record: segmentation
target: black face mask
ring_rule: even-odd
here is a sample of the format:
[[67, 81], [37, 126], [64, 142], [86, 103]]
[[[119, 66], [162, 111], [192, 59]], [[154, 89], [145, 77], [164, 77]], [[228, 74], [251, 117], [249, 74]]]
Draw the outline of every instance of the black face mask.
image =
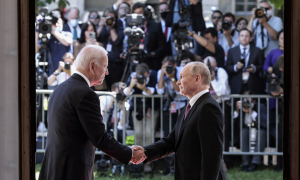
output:
[[166, 15], [167, 16], [169, 12], [165, 11], [161, 13], [160, 14], [160, 15], [162, 19], [166, 19]]

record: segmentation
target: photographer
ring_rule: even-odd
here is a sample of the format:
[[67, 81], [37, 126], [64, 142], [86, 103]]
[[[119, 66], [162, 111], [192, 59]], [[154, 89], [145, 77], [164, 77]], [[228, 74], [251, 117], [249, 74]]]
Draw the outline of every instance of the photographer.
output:
[[219, 22], [222, 22], [222, 18], [223, 14], [221, 11], [217, 10], [216, 10], [214, 11], [213, 11], [212, 15], [211, 19], [212, 17], [212, 22], [214, 26], [215, 29], [219, 32], [222, 28], [222, 24]]
[[[51, 19], [52, 18], [51, 23], [52, 21], [51, 29], [52, 27], [50, 38], [46, 37], [48, 41], [44, 42], [40, 41], [41, 42], [38, 44], [36, 44], [37, 49], [38, 50], [42, 50], [46, 48], [46, 49], [51, 56], [47, 55], [48, 63], [49, 64], [48, 69], [49, 70], [48, 74], [52, 74], [54, 70], [58, 68], [59, 67], [59, 63], [64, 55], [66, 53], [70, 51], [70, 46], [73, 42], [72, 38], [72, 34], [68, 32], [61, 31], [62, 25], [62, 20], [60, 17], [60, 12], [58, 11], [51, 11], [50, 14]], [[36, 32], [36, 43], [39, 43], [38, 38], [40, 37], [39, 35], [45, 36], [47, 35], [42, 33]], [[53, 64], [53, 68], [55, 69], [52, 69], [52, 63]]]
[[[236, 109], [234, 112], [234, 121], [236, 126], [240, 127], [240, 123], [242, 123], [242, 137], [242, 143], [241, 152], [263, 152], [267, 144], [267, 129], [269, 125], [269, 132], [272, 137], [275, 137], [275, 119], [270, 120], [268, 125], [267, 122], [267, 108], [265, 104], [260, 102], [260, 108], [258, 112], [256, 99], [243, 98], [242, 102], [237, 100], [236, 105]], [[242, 155], [242, 160], [241, 171], [251, 172], [256, 171], [258, 167], [261, 163], [261, 155], [253, 155], [252, 160], [250, 155]], [[258, 127], [258, 121], [259, 117], [258, 116], [260, 113], [260, 127]], [[276, 113], [270, 113], [269, 116], [274, 117]], [[251, 142], [251, 147], [249, 144], [249, 138]], [[242, 108], [242, 117], [240, 111]]]
[[81, 29], [78, 23], [79, 21], [79, 16], [80, 12], [78, 8], [74, 7], [73, 7], [69, 9], [68, 9], [67, 13], [67, 17], [68, 21], [63, 27], [63, 31], [71, 32], [73, 36], [72, 35], [74, 42], [76, 42], [78, 38], [80, 38], [81, 33]]
[[239, 33], [239, 39], [240, 45], [230, 49], [228, 52], [227, 63], [225, 68], [229, 76], [229, 83], [231, 90], [231, 94], [242, 94], [249, 90], [255, 94], [264, 94], [264, 90], [265, 84], [259, 75], [262, 71], [263, 67], [263, 54], [261, 50], [253, 45], [250, 45], [252, 34], [248, 29], [242, 29]]
[[218, 33], [216, 29], [211, 27], [212, 28], [207, 28], [204, 32], [204, 37], [198, 35], [194, 32], [188, 31], [188, 36], [190, 36], [194, 38], [199, 44], [205, 48], [205, 50], [203, 54], [201, 54], [202, 58], [203, 59], [204, 59], [208, 56], [211, 56], [215, 58], [219, 67], [224, 67], [224, 51], [222, 47], [218, 43]]
[[99, 11], [90, 11], [88, 18], [88, 21], [93, 23], [95, 25], [96, 29], [100, 28], [100, 16], [98, 12]]
[[223, 47], [225, 55], [225, 65], [226, 63], [228, 50], [233, 47], [238, 45], [239, 44], [238, 37], [239, 33], [236, 31], [234, 26], [235, 20], [235, 16], [231, 13], [225, 13], [223, 16], [223, 21], [218, 23], [221, 23], [222, 25], [221, 24], [222, 29], [218, 32], [218, 43]]
[[139, 2], [138, 2], [133, 5], [132, 12], [136, 14], [140, 14], [144, 15], [145, 19], [144, 23], [144, 31], [145, 35], [143, 43], [144, 45], [144, 50], [147, 54], [147, 58], [143, 61], [147, 64], [149, 68], [156, 71], [160, 69], [162, 58], [163, 60], [164, 50], [164, 44], [165, 39], [163, 33], [162, 33], [160, 25], [151, 19], [151, 13], [152, 13], [143, 3]]
[[[152, 127], [152, 119], [153, 117], [154, 123], [154, 128], [156, 125], [156, 123], [159, 112], [159, 106], [157, 102], [158, 101], [154, 101], [155, 105], [154, 106], [154, 116], [152, 117], [152, 104], [150, 98], [145, 98], [145, 107], [143, 107], [143, 98], [136, 98], [136, 104], [134, 104], [134, 98], [131, 98], [130, 101], [129, 120], [132, 121], [133, 119], [135, 133], [135, 137], [136, 143], [134, 144], [140, 145], [148, 145], [152, 143], [152, 133], [155, 133], [155, 131]], [[135, 70], [128, 79], [127, 83], [127, 87], [123, 91], [125, 96], [137, 94], [143, 95], [147, 96], [155, 94], [155, 86], [157, 82], [157, 72], [149, 69], [146, 63], [142, 63], [137, 65]], [[149, 164], [145, 164], [144, 169], [145, 172], [150, 172], [152, 170]], [[145, 144], [143, 142], [143, 133], [145, 133]], [[143, 118], [145, 118], [145, 130], [143, 123]], [[136, 106], [136, 112], [134, 112], [134, 106]], [[157, 97], [155, 100], [159, 100]], [[142, 112], [145, 111], [145, 114]]]
[[122, 52], [124, 35], [123, 32], [123, 27], [122, 20], [121, 22], [118, 18], [116, 10], [115, 12], [112, 8], [108, 8], [110, 9], [107, 9], [106, 18], [102, 17], [100, 21], [101, 26], [98, 30], [99, 35], [98, 33], [97, 41], [103, 43], [103, 45], [108, 53], [109, 66], [108, 67], [109, 75], [106, 76], [106, 81], [107, 87], [111, 87], [112, 84], [121, 80], [123, 73], [124, 69], [123, 65], [124, 61], [121, 57], [120, 59], [120, 55]]
[[262, 50], [264, 50], [264, 58], [265, 56], [266, 58], [270, 51], [278, 47], [277, 37], [277, 33], [282, 29], [283, 29], [283, 25], [282, 21], [279, 17], [273, 16], [272, 15], [272, 7], [269, 1], [267, 0], [261, 0], [259, 3], [259, 9], [253, 8], [250, 20], [248, 25], [248, 29], [253, 32], [254, 36], [254, 44]]
[[67, 80], [69, 78], [70, 78], [73, 73], [74, 73], [75, 69], [73, 66], [73, 63], [75, 59], [73, 55], [73, 54], [68, 52], [68, 53], [65, 54], [62, 59], [64, 60], [59, 62], [59, 66], [57, 70], [52, 74], [51, 75], [48, 79], [48, 85], [52, 86], [56, 86]]

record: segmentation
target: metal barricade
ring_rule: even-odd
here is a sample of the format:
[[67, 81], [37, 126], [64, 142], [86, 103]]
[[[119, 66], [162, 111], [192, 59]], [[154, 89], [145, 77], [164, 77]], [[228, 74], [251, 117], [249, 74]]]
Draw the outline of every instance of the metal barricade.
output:
[[[234, 118], [233, 116], [235, 109], [234, 99], [243, 100], [243, 98], [249, 98], [250, 100], [254, 98], [257, 99], [258, 112], [257, 119], [258, 126], [257, 133], [258, 138], [257, 141], [258, 145], [258, 149], [260, 149], [260, 137], [261, 129], [260, 125], [261, 121], [260, 117], [261, 109], [261, 100], [264, 99], [266, 100], [267, 112], [267, 143], [266, 147], [267, 151], [263, 151], [251, 152], [249, 148], [249, 152], [237, 151], [233, 151], [234, 147], [233, 143], [230, 146], [230, 150], [226, 151], [223, 144], [223, 154], [228, 155], [283, 155], [283, 153], [278, 151], [278, 113], [279, 107], [278, 103], [280, 99], [283, 99], [283, 96], [279, 97], [275, 97], [267, 95], [227, 95], [225, 96], [218, 96], [221, 100], [220, 104], [222, 107], [223, 114], [230, 113], [231, 135], [231, 143], [234, 142]], [[134, 115], [133, 120], [135, 123], [137, 120], [135, 115], [137, 112], [137, 98], [142, 98], [143, 114], [142, 123], [143, 133], [142, 137], [143, 143], [137, 145], [146, 146], [146, 127], [146, 121], [145, 117], [147, 112], [145, 107], [146, 99], [151, 99], [151, 128], [151, 143], [155, 142], [155, 122], [160, 123], [160, 138], [163, 138], [163, 99], [164, 95], [151, 95], [147, 96], [143, 95], [132, 95], [127, 97], [122, 101], [123, 109], [123, 124], [122, 141], [124, 145], [126, 141], [126, 123], [125, 123], [128, 118], [124, 112], [126, 111], [125, 103], [129, 101], [129, 99], [133, 99], [134, 106], [133, 111]], [[276, 98], [276, 137], [275, 139], [276, 143], [274, 152], [271, 152], [270, 147], [269, 140], [270, 132], [269, 125], [269, 102], [270, 98]], [[97, 91], [95, 93], [100, 96], [104, 95], [113, 97], [114, 101], [114, 107], [118, 107], [118, 104], [115, 93]], [[37, 132], [37, 136], [42, 136], [42, 149], [37, 149], [36, 153], [44, 153], [45, 149], [45, 142], [44, 138], [48, 134], [45, 132]], [[240, 120], [240, 146], [242, 146], [243, 140], [243, 136], [242, 132], [243, 126], [243, 118], [242, 107], [239, 112]], [[158, 111], [160, 114], [160, 120], [155, 119], [155, 107], [154, 103], [155, 99], [159, 99], [159, 103], [160, 107]], [[42, 99], [53, 92], [53, 90], [36, 90], [36, 94], [42, 96]], [[230, 112], [225, 112], [225, 106], [226, 106], [224, 98], [227, 98], [226, 102], [230, 102]], [[169, 111], [169, 131], [173, 130], [172, 129], [172, 120], [171, 111]], [[114, 136], [117, 140], [117, 126], [119, 122], [115, 121], [114, 126]], [[181, 99], [186, 97], [181, 95], [177, 95], [178, 104], [182, 103]], [[43, 108], [42, 115], [42, 122], [45, 123], [45, 112]], [[114, 108], [114, 114], [117, 118], [117, 108]], [[96, 154], [101, 154], [101, 151], [96, 150]], [[251, 145], [250, 136], [249, 134], [249, 147]], [[224, 128], [224, 140], [225, 138], [225, 127]], [[178, 107], [179, 115], [180, 113], [180, 107]], [[136, 138], [135, 139], [135, 145], [136, 143]], [[135, 137], [137, 135], [134, 133]]]
[[[36, 153], [44, 153], [45, 151], [45, 137], [47, 137], [47, 132], [44, 131], [40, 132], [37, 131], [37, 138], [40, 136], [42, 136], [42, 148], [40, 149], [36, 149]], [[36, 89], [36, 95], [38, 96], [42, 96], [41, 99], [42, 99], [42, 103], [44, 103], [44, 101], [46, 97], [45, 95], [49, 95], [53, 93], [53, 90], [44, 90]], [[104, 96], [103, 95], [112, 97], [114, 100], [114, 107], [117, 107], [117, 103], [116, 94], [114, 93], [109, 92], [95, 91], [96, 94], [100, 96]], [[44, 105], [48, 105], [47, 104], [43, 104], [42, 106], [42, 123], [46, 124], [45, 123], [45, 114]], [[114, 123], [114, 137], [117, 138], [117, 123]], [[114, 108], [114, 114], [116, 118], [117, 116], [117, 108]], [[102, 152], [97, 150], [96, 153], [97, 154], [101, 154]], [[103, 120], [108, 119], [105, 117], [103, 117]], [[104, 121], [105, 127], [107, 122]], [[108, 116], [107, 112], [106, 115], [107, 116]]]

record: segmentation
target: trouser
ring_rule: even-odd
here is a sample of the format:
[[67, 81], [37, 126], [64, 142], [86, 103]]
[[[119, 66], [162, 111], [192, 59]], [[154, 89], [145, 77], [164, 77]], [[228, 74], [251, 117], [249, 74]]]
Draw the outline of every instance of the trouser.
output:
[[[263, 152], [266, 145], [267, 133], [265, 129], [260, 128], [260, 136], [259, 138], [258, 136], [258, 132], [256, 133], [256, 137], [255, 152]], [[249, 135], [249, 128], [243, 128], [242, 131], [242, 147], [241, 151], [244, 152], [250, 152]], [[251, 162], [253, 164], [257, 164], [257, 165], [261, 164], [261, 155], [254, 155]], [[249, 165], [250, 161], [250, 155], [242, 155], [242, 165]], [[260, 147], [257, 146], [260, 144]], [[259, 139], [260, 138], [260, 141]], [[259, 148], [261, 149], [258, 149]]]
[[[150, 117], [146, 114], [148, 114], [146, 110], [145, 119], [145, 130], [143, 127], [143, 120], [139, 121], [140, 120], [135, 119], [135, 117], [137, 113], [135, 112], [132, 113], [132, 117], [134, 122], [135, 138], [135, 144], [138, 145], [143, 146], [152, 144], [152, 133], [155, 134], [155, 128], [159, 110], [154, 110], [154, 116], [152, 120], [152, 112], [150, 110]], [[143, 143], [143, 134], [145, 134], [145, 143]], [[152, 127], [152, 122], [153, 120], [153, 125]]]

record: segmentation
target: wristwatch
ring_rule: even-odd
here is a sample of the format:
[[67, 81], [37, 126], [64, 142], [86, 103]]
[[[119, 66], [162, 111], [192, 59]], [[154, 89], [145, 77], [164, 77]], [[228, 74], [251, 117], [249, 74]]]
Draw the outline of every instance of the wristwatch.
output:
[[174, 76], [172, 79], [171, 77], [171, 81], [175, 81], [175, 80]]

